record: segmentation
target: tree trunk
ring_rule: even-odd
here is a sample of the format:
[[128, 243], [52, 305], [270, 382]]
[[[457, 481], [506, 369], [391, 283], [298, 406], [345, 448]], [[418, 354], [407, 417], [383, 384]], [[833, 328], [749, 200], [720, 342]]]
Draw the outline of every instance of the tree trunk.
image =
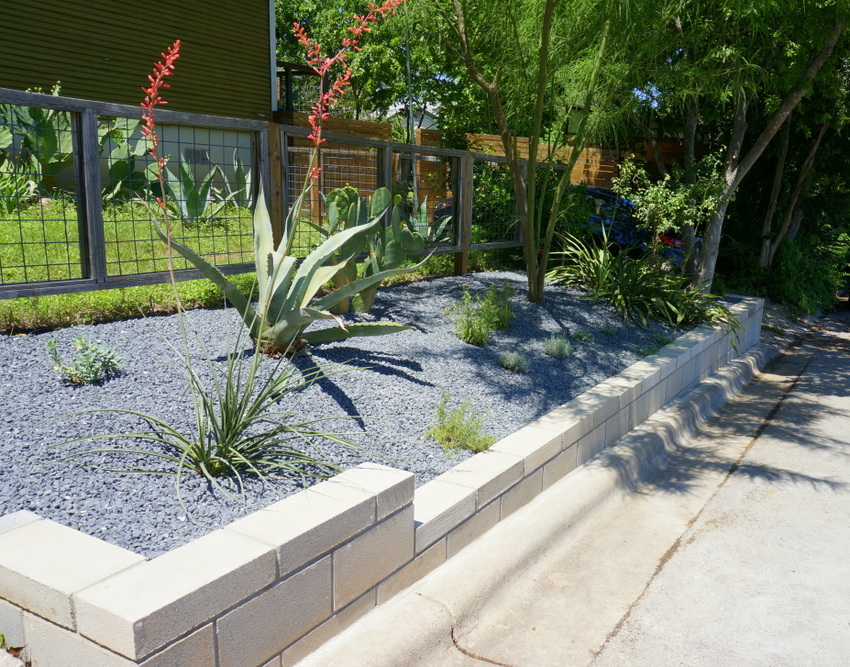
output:
[[[684, 157], [686, 182], [692, 185], [697, 182], [696, 163], [696, 133], [699, 121], [699, 110], [697, 96], [691, 95], [688, 100], [684, 136]], [[696, 237], [696, 231], [693, 224], [685, 224], [682, 229], [682, 238], [683, 250], [686, 260], [684, 269], [685, 273], [690, 279], [694, 279], [697, 273], [698, 258], [695, 251]]]
[[726, 161], [726, 185], [723, 194], [726, 203], [718, 210], [724, 215], [715, 215], [711, 218], [707, 232], [703, 240], [703, 247], [698, 266], [697, 279], [703, 290], [710, 291], [711, 283], [713, 279], [725, 215], [729, 200], [734, 194], [741, 181], [751, 169], [790, 114], [806, 93], [812, 82], [831, 55], [837, 42], [843, 33], [847, 19], [847, 15], [842, 14], [838, 18], [827, 41], [822, 48], [812, 59], [809, 65], [794, 87], [787, 94], [778, 108], [768, 119], [764, 128], [746, 155], [741, 158], [740, 151], [746, 129], [746, 113], [751, 93], [738, 92], [735, 112]]
[[772, 189], [762, 227], [762, 235], [759, 265], [762, 269], [768, 267], [772, 261], [771, 242], [771, 235], [773, 220], [776, 210], [781, 189], [782, 177], [784, 173], [790, 136], [791, 122], [790, 114], [784, 126], [781, 152], [777, 162]]
[[[780, 244], [788, 232], [795, 218], [796, 208], [804, 186], [824, 135], [829, 125], [829, 120], [821, 125], [814, 142], [800, 169], [785, 212], [781, 226], [775, 238], [769, 244], [767, 263], [765, 267], [771, 265]], [[802, 212], [796, 222], [797, 227], [802, 218]]]

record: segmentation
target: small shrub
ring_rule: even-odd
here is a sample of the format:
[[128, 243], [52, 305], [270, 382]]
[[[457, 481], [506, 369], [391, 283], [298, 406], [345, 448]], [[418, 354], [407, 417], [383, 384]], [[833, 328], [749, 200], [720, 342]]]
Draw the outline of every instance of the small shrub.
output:
[[471, 296], [465, 288], [460, 303], [453, 308], [456, 332], [459, 338], [466, 343], [480, 347], [486, 346], [490, 342], [491, 331], [486, 320], [482, 316], [480, 308], [476, 307]]
[[642, 356], [650, 356], [658, 352], [660, 348], [656, 346], [646, 346], [635, 349], [636, 353]]
[[571, 356], [573, 352], [573, 348], [571, 344], [564, 335], [553, 335], [545, 342], [544, 352], [549, 356], [559, 360], [565, 359]]
[[529, 363], [526, 357], [517, 352], [508, 352], [500, 355], [499, 358], [499, 362], [502, 367], [510, 371], [518, 373], [526, 373], [529, 367]]
[[615, 336], [618, 330], [614, 327], [609, 325], [601, 329], [601, 333], [602, 333], [607, 336]]
[[78, 354], [72, 359], [68, 365], [62, 363], [57, 349], [55, 340], [48, 341], [47, 346], [48, 352], [54, 364], [53, 369], [67, 382], [80, 385], [87, 384], [97, 384], [116, 374], [122, 360], [121, 356], [113, 349], [100, 343], [89, 341], [78, 334], [74, 339], [74, 348]]
[[572, 333], [572, 337], [582, 342], [591, 343], [595, 342], [593, 335], [589, 332], [581, 330], [577, 330]]
[[672, 342], [671, 338], [663, 334], [659, 333], [654, 333], [650, 336], [653, 342], [660, 347], [666, 346]]
[[467, 398], [455, 409], [449, 410], [450, 392], [444, 390], [441, 402], [437, 405], [436, 416], [436, 425], [425, 433], [423, 437], [432, 439], [440, 444], [446, 454], [451, 454], [454, 450], [465, 449], [475, 452], [486, 451], [498, 439], [482, 432], [484, 421], [487, 415], [478, 413], [474, 408], [470, 408], [470, 402]]
[[514, 317], [510, 300], [516, 291], [505, 283], [501, 288], [491, 285], [480, 302], [480, 309], [484, 320], [490, 329], [498, 331], [502, 331], [507, 330]]

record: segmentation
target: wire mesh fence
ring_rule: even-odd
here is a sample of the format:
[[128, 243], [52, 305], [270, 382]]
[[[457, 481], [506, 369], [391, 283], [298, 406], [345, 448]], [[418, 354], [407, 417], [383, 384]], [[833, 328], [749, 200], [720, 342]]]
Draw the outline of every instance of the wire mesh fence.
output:
[[72, 113], [13, 104], [0, 104], [0, 283], [19, 283], [83, 278], [84, 267], [81, 261], [81, 221], [77, 212], [81, 197], [74, 176], [78, 169], [77, 148], [79, 141]]
[[[255, 166], [253, 141], [251, 133], [163, 124], [159, 128], [161, 138], [160, 151], [165, 160], [165, 198], [174, 239], [216, 264], [233, 264], [253, 261], [252, 207]], [[104, 243], [107, 275], [122, 276], [167, 270], [167, 248], [157, 233], [154, 222], [158, 219], [161, 229], [164, 221], [155, 200], [163, 195], [154, 161], [147, 152], [147, 142], [141, 137], [139, 123], [136, 119], [99, 117], [99, 126], [109, 134], [100, 151], [103, 204]], [[175, 269], [191, 268], [183, 258], [174, 260]]]
[[[381, 186], [390, 190], [401, 214], [402, 224], [425, 240], [413, 253], [437, 251], [459, 253], [478, 248], [519, 244], [510, 176], [503, 160], [440, 147], [412, 145], [329, 132], [315, 159], [321, 173], [317, 181], [308, 178], [313, 147], [308, 129], [253, 121], [163, 111], [159, 113], [160, 154], [165, 160], [162, 183], [141, 132], [139, 108], [0, 89], [0, 298], [144, 284], [168, 280], [167, 247], [156, 230], [165, 224], [156, 200], [166, 200], [173, 237], [228, 273], [251, 270], [253, 259], [253, 209], [260, 180], [270, 179], [271, 210], [279, 211], [271, 222], [280, 236], [284, 216], [308, 183], [291, 252], [302, 258], [327, 237], [324, 197], [335, 188], [354, 187], [361, 197], [369, 197]], [[270, 132], [280, 132], [280, 163], [271, 160]], [[173, 265], [186, 276], [199, 275], [177, 254]]]

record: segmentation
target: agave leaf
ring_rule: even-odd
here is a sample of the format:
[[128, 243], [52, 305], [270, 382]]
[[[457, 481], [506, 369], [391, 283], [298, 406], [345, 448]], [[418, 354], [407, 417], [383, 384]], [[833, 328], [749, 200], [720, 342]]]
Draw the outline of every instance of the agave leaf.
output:
[[391, 334], [413, 329], [415, 328], [391, 322], [376, 322], [374, 323], [363, 323], [349, 324], [345, 329], [333, 327], [302, 333], [300, 337], [312, 344], [346, 339], [352, 337], [364, 337]]
[[344, 327], [341, 319], [329, 312], [314, 308], [302, 308], [289, 311], [286, 315], [272, 326], [261, 331], [259, 339], [267, 341], [273, 341], [281, 345], [286, 345], [298, 337], [302, 337], [301, 331], [315, 321], [321, 319], [333, 319], [339, 327]]
[[261, 301], [261, 311], [267, 322], [275, 322], [279, 317], [290, 291], [293, 275], [297, 265], [297, 259], [290, 256], [284, 256], [276, 251], [268, 255], [266, 269], [270, 277], [267, 285], [268, 295], [268, 301]]
[[366, 225], [344, 230], [333, 235], [327, 239], [306, 258], [302, 262], [293, 280], [293, 287], [283, 309], [288, 310], [297, 307], [316, 294], [314, 292], [307, 297], [307, 288], [311, 283], [314, 272], [338, 253], [339, 249], [354, 237], [367, 234], [380, 223], [380, 218], [376, 218]]
[[386, 278], [396, 275], [414, 270], [422, 265], [430, 256], [430, 255], [419, 263], [412, 267], [408, 267], [381, 271], [352, 282], [345, 286], [337, 289], [315, 302], [312, 307], [322, 310], [329, 308], [342, 299], [353, 296], [362, 290], [378, 284]]
[[311, 299], [315, 296], [316, 292], [326, 283], [332, 279], [336, 274], [345, 269], [346, 265], [350, 263], [350, 258], [334, 265], [328, 265], [320, 267], [314, 272], [307, 287], [305, 288], [302, 302], [298, 305], [302, 308], [306, 307]]
[[[255, 336], [259, 327], [260, 318], [249, 302], [236, 286], [227, 279], [218, 269], [188, 247], [172, 239], [171, 246], [190, 262], [209, 280], [222, 289], [227, 299], [239, 313], [252, 335]], [[168, 237], [160, 227], [155, 216], [151, 217], [157, 233], [164, 242], [168, 244]]]

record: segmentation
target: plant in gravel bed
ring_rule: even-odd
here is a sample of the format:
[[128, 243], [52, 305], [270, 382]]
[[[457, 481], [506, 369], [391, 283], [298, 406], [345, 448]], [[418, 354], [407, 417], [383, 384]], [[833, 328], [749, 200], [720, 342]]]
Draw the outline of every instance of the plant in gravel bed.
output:
[[[232, 499], [244, 499], [244, 477], [253, 475], [264, 480], [282, 475], [325, 478], [340, 472], [338, 467], [325, 461], [317, 441], [323, 439], [355, 448], [341, 433], [326, 433], [318, 429], [319, 424], [333, 417], [299, 421], [295, 414], [300, 402], [296, 399], [287, 410], [277, 406], [328, 373], [317, 367], [298, 373], [284, 357], [273, 361], [254, 351], [247, 359], [240, 349], [239, 338], [229, 350], [225, 369], [221, 370], [208, 358], [210, 380], [205, 383], [191, 363], [184, 366], [194, 405], [194, 428], [188, 433], [158, 417], [128, 409], [102, 409], [82, 411], [74, 415], [105, 414], [125, 415], [145, 422], [146, 428], [119, 434], [102, 434], [60, 443], [57, 447], [88, 441], [119, 438], [132, 440], [142, 444], [134, 447], [91, 448], [63, 457], [63, 461], [87, 465], [80, 459], [97, 454], [112, 454], [147, 457], [166, 466], [146, 468], [134, 467], [112, 468], [96, 467], [112, 471], [175, 475], [178, 498], [182, 501], [182, 485], [186, 474], [197, 474], [207, 479], [213, 489]], [[222, 483], [219, 478], [231, 478], [234, 484]]]
[[706, 321], [735, 333], [741, 327], [729, 310], [713, 296], [688, 285], [685, 277], [665, 270], [650, 258], [632, 258], [624, 250], [614, 255], [606, 239], [600, 246], [567, 233], [563, 237], [564, 252], [559, 253], [565, 262], [547, 273], [547, 281], [551, 283], [567, 283], [588, 290], [589, 295], [612, 305], [624, 320], [637, 322], [646, 328], [649, 319], [654, 319], [673, 327], [696, 325]]
[[651, 338], [654, 343], [660, 347], [666, 346], [671, 343], [673, 339], [663, 334], [655, 332], [651, 334]]
[[555, 334], [546, 340], [544, 347], [544, 353], [549, 356], [559, 360], [565, 359], [571, 356], [573, 352], [572, 344], [568, 341], [565, 335], [561, 334]]
[[[345, 65], [348, 53], [357, 47], [360, 36], [381, 16], [391, 15], [402, 0], [386, 0], [380, 7], [370, 5], [370, 11], [362, 16], [355, 15], [355, 26], [348, 28], [352, 35], [342, 40], [342, 47], [332, 56], [325, 56], [319, 43], [309, 37], [301, 24], [294, 24], [294, 35], [307, 50], [308, 64], [321, 77], [327, 77], [336, 66], [343, 66], [343, 72], [319, 97], [308, 118], [313, 132], [308, 137], [313, 143], [302, 190], [287, 213], [280, 242], [275, 247], [271, 222], [261, 186], [254, 212], [254, 244], [259, 292], [258, 306], [256, 310], [239, 290], [215, 267], [191, 249], [173, 239], [170, 230], [157, 229], [159, 236], [223, 291], [228, 300], [239, 313], [259, 350], [270, 354], [293, 353], [306, 344], [341, 340], [356, 336], [373, 336], [401, 332], [410, 328], [393, 322], [346, 324], [330, 310], [359, 293], [370, 290], [386, 278], [410, 269], [400, 268], [369, 272], [361, 279], [347, 282], [315, 300], [320, 289], [353, 262], [371, 235], [376, 234], [391, 203], [389, 197], [374, 197], [384, 205], [372, 211], [368, 221], [342, 230], [331, 235], [299, 263], [291, 252], [303, 204], [315, 181], [317, 186], [321, 170], [316, 164], [322, 139], [322, 124], [329, 116], [329, 110], [348, 85], [352, 70]], [[318, 320], [333, 320], [338, 326], [309, 331], [305, 331]]]
[[485, 294], [480, 301], [481, 316], [488, 327], [493, 330], [498, 331], [507, 330], [514, 317], [510, 300], [516, 291], [504, 283], [500, 289], [494, 285], [489, 286]]
[[475, 303], [469, 291], [464, 287], [460, 302], [451, 309], [457, 335], [463, 342], [479, 347], [485, 346], [490, 342], [491, 334], [491, 329], [487, 321], [482, 315], [480, 309]]
[[650, 356], [657, 353], [661, 349], [657, 346], [646, 346], [642, 347], [636, 348], [635, 352], [641, 356]]
[[499, 357], [499, 362], [501, 366], [507, 370], [518, 373], [526, 373], [529, 367], [529, 363], [526, 357], [517, 352], [507, 352], [501, 354]]
[[572, 334], [573, 338], [579, 341], [587, 343], [595, 343], [593, 335], [589, 332], [582, 330], [575, 330]]
[[459, 406], [453, 409], [448, 408], [451, 399], [450, 392], [445, 390], [436, 410], [436, 425], [427, 431], [424, 435], [425, 439], [429, 438], [440, 444], [446, 454], [450, 454], [455, 450], [465, 449], [475, 452], [486, 451], [497, 439], [493, 436], [483, 433], [483, 423], [487, 415], [478, 413], [475, 409], [470, 407], [470, 399], [464, 399]]
[[[326, 477], [339, 471], [336, 466], [326, 462], [315, 441], [323, 438], [342, 444], [350, 444], [339, 434], [319, 432], [317, 425], [325, 419], [300, 421], [294, 415], [298, 402], [289, 410], [277, 408], [279, 401], [290, 397], [293, 392], [323, 376], [323, 371], [314, 369], [298, 379], [293, 368], [281, 359], [272, 367], [260, 367], [265, 355], [255, 348], [248, 361], [244, 361], [240, 335], [228, 349], [226, 368], [219, 372], [213, 359], [206, 354], [211, 381], [205, 384], [191, 360], [187, 328], [173, 267], [172, 249], [176, 247], [164, 182], [164, 160], [158, 152], [159, 139], [154, 120], [154, 108], [161, 103], [160, 88], [168, 86], [163, 79], [172, 74], [180, 46], [178, 39], [155, 66], [143, 104], [142, 133], [149, 143], [149, 151], [155, 163], [163, 196], [157, 199], [151, 215], [155, 223], [157, 211], [164, 220], [165, 231], [156, 225], [167, 246], [168, 267], [175, 298], [180, 332], [180, 345], [172, 345], [187, 380], [194, 409], [194, 429], [187, 433], [158, 417], [125, 408], [88, 410], [74, 414], [109, 413], [131, 417], [143, 421], [147, 427], [117, 435], [143, 443], [137, 448], [102, 448], [74, 452], [61, 460], [79, 463], [81, 457], [97, 454], [119, 454], [148, 457], [163, 465], [149, 469], [130, 467], [128, 471], [175, 475], [178, 500], [182, 503], [182, 484], [187, 473], [195, 473], [207, 479], [212, 489], [230, 498], [245, 500], [245, 476], [257, 476], [267, 483], [267, 477], [281, 474]], [[315, 282], [315, 272], [294, 271], [293, 265], [287, 277], [303, 282]], [[115, 438], [115, 434], [100, 434], [61, 443], [66, 446], [83, 441]], [[274, 288], [284, 279], [275, 275]], [[116, 470], [105, 465], [95, 467]], [[248, 300], [239, 293], [242, 303]], [[261, 301], [264, 286], [261, 280]]]
[[606, 335], [607, 336], [615, 336], [618, 330], [614, 327], [609, 325], [604, 327], [600, 330], [602, 334]]
[[88, 340], [80, 335], [74, 337], [73, 345], [77, 353], [68, 364], [62, 362], [56, 345], [56, 341], [51, 339], [47, 343], [47, 350], [54, 364], [53, 369], [67, 382], [80, 385], [87, 384], [97, 384], [116, 374], [122, 361], [121, 357], [116, 350], [104, 344]]

